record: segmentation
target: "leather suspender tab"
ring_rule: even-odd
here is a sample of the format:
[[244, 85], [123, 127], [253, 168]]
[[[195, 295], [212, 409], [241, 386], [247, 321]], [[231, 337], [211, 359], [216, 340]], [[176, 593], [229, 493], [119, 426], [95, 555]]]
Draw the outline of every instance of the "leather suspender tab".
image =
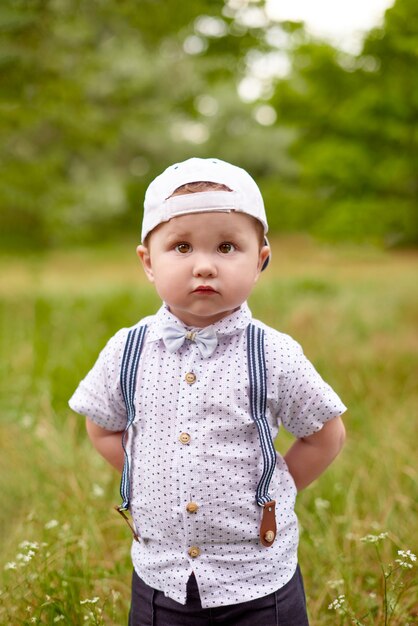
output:
[[276, 536], [277, 528], [276, 524], [275, 511], [276, 501], [273, 500], [264, 504], [261, 524], [260, 531], [260, 540], [263, 546], [268, 547], [272, 546], [273, 543]]

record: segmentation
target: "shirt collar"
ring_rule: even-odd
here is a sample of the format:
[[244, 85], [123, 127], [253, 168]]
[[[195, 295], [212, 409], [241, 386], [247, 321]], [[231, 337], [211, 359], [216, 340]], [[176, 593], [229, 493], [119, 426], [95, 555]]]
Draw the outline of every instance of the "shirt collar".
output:
[[[245, 301], [239, 308], [231, 314], [208, 327], [213, 328], [217, 335], [233, 335], [245, 329], [251, 321], [252, 315], [247, 303]], [[154, 316], [148, 327], [146, 338], [146, 342], [158, 340], [162, 338], [162, 328], [168, 324], [176, 324], [182, 327], [189, 329], [183, 322], [170, 312], [167, 305], [164, 303]]]

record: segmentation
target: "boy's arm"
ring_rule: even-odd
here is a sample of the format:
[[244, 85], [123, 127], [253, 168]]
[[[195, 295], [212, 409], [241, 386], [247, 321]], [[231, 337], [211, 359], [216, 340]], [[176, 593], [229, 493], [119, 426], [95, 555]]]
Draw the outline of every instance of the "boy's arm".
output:
[[307, 437], [297, 439], [287, 452], [284, 457], [290, 473], [292, 475], [298, 491], [306, 487], [325, 471], [327, 467], [339, 453], [344, 443], [345, 437], [345, 430], [344, 425], [340, 417], [336, 417], [325, 423], [321, 430]]
[[124, 452], [122, 446], [122, 439], [123, 431], [113, 431], [107, 430], [99, 426], [88, 418], [86, 418], [86, 428], [89, 437], [97, 451], [114, 467], [120, 472], [122, 472], [124, 461]]

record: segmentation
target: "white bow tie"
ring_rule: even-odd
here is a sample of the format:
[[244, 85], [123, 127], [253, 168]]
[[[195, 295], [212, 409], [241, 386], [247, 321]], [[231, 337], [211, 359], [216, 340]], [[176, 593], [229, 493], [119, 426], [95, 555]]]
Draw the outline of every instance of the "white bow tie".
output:
[[198, 330], [189, 331], [175, 324], [163, 326], [162, 333], [162, 337], [167, 350], [172, 353], [178, 350], [183, 344], [186, 339], [195, 342], [198, 347], [203, 358], [206, 358], [212, 355], [216, 348], [217, 344], [217, 336], [215, 331], [210, 327]]

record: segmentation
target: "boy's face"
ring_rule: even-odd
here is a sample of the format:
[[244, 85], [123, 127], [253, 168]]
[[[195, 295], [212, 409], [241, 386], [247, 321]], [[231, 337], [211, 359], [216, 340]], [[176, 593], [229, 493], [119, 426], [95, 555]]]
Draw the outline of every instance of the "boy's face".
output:
[[161, 299], [168, 305], [171, 312], [189, 326], [202, 327], [212, 324], [233, 312], [246, 300], [259, 276], [263, 264], [269, 253], [269, 247], [261, 246], [253, 219], [244, 213], [207, 212], [178, 216], [160, 225], [150, 234], [147, 247], [142, 245], [137, 248], [137, 252], [149, 280], [154, 284]]

